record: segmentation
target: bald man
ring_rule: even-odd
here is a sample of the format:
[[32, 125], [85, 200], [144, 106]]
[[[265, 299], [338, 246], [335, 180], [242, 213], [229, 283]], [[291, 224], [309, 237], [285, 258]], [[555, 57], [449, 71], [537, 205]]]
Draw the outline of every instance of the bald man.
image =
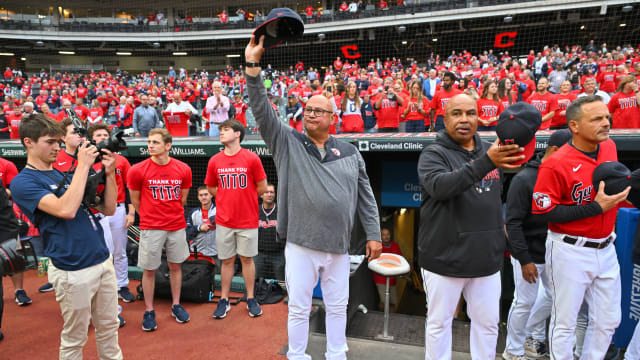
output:
[[494, 359], [498, 334], [499, 302], [501, 292], [500, 271], [506, 243], [502, 214], [501, 201], [502, 184], [500, 168], [512, 169], [519, 167], [510, 163], [523, 159], [522, 155], [513, 155], [523, 150], [516, 145], [498, 146], [497, 140], [492, 144], [482, 141], [477, 134], [478, 112], [475, 100], [464, 93], [451, 98], [445, 108], [444, 122], [445, 128], [438, 133], [435, 142], [423, 150], [419, 158], [418, 172], [423, 198], [419, 231], [419, 258], [428, 305], [425, 340], [425, 359], [450, 359], [452, 344], [451, 326], [457, 303], [462, 292], [467, 302], [467, 311], [471, 321], [470, 349], [472, 359]]
[[[180, 93], [175, 91], [173, 98], [174, 101], [168, 105], [166, 109], [162, 112], [169, 112], [173, 113], [182, 112], [188, 115], [193, 119], [192, 115], [197, 115], [198, 111], [187, 101], [183, 101]], [[191, 131], [192, 121], [188, 119], [189, 131], [189, 136], [197, 135]]]
[[250, 103], [261, 135], [273, 155], [278, 175], [278, 213], [277, 236], [283, 242], [286, 238], [285, 255], [285, 271], [289, 298], [287, 359], [311, 359], [306, 350], [308, 340], [309, 318], [313, 290], [320, 278], [326, 311], [327, 359], [346, 359], [346, 322], [349, 285], [349, 248], [356, 211], [364, 230], [363, 236], [367, 240], [365, 253], [369, 260], [379, 257], [382, 249], [377, 205], [370, 185], [363, 158], [353, 145], [340, 141], [329, 135], [329, 128], [333, 121], [333, 106], [326, 97], [319, 95], [313, 96], [307, 101], [303, 119], [305, 134], [300, 133], [279, 120], [268, 99], [260, 72], [259, 62], [264, 50], [262, 36], [258, 44], [253, 36], [245, 51], [247, 83]]
[[216, 80], [212, 85], [213, 94], [207, 100], [204, 112], [209, 115], [209, 130], [207, 131], [207, 135], [212, 136], [219, 136], [219, 124], [229, 119], [228, 115], [228, 111], [231, 105], [229, 98], [224, 95], [222, 91], [222, 84]]

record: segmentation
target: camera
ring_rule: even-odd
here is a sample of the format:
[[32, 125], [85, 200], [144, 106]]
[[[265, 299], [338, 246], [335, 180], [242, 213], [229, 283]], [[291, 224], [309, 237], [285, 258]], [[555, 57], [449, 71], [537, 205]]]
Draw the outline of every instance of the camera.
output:
[[[104, 202], [104, 190], [106, 181], [106, 177], [104, 171], [97, 172], [92, 168], [89, 172], [82, 201], [93, 208]], [[125, 134], [119, 129], [112, 133], [110, 137], [98, 143], [91, 140], [90, 143], [98, 148], [99, 154], [95, 161], [97, 163], [102, 160], [103, 150], [105, 149], [115, 153], [127, 149], [127, 144], [121, 137]], [[88, 129], [84, 126], [74, 110], [66, 109], [65, 111], [71, 120], [74, 127], [74, 132], [83, 137], [88, 138]]]

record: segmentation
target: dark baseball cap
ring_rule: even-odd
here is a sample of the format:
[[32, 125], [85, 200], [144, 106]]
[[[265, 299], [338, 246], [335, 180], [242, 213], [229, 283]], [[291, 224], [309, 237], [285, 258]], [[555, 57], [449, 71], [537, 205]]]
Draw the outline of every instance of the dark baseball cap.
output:
[[595, 169], [592, 176], [593, 184], [596, 193], [598, 192], [600, 180], [605, 182], [605, 187], [604, 192], [608, 195], [613, 195], [623, 191], [632, 184], [631, 177], [631, 171], [622, 163], [615, 161], [610, 161], [599, 164]]
[[640, 208], [640, 169], [635, 169], [631, 174], [631, 184], [632, 188], [627, 198], [628, 201], [633, 204], [636, 208]]
[[568, 129], [561, 129], [553, 132], [550, 136], [547, 142], [547, 147], [555, 146], [560, 147], [567, 143], [568, 142], [572, 139], [572, 134], [570, 130]]
[[541, 125], [542, 119], [541, 113], [532, 105], [524, 102], [518, 102], [508, 107], [500, 114], [496, 129], [496, 133], [502, 145], [516, 144], [524, 148], [524, 152], [515, 154], [511, 156], [525, 155], [525, 158], [511, 164], [515, 165], [519, 165], [528, 161], [533, 155], [535, 151], [536, 143], [535, 133]]
[[269, 49], [277, 46], [286, 41], [294, 40], [301, 37], [304, 32], [304, 23], [298, 14], [289, 8], [274, 8], [269, 13], [264, 23], [257, 27], [253, 32], [256, 42], [259, 42], [261, 36], [265, 35], [263, 47]]

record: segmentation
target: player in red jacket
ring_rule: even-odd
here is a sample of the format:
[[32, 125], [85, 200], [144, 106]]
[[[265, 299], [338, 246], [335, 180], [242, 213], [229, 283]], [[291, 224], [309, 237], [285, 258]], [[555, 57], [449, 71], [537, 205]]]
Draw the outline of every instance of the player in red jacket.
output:
[[205, 182], [210, 192], [216, 199], [216, 242], [219, 258], [222, 262], [221, 271], [221, 296], [213, 316], [217, 319], [225, 318], [230, 308], [228, 300], [236, 255], [241, 259], [243, 276], [246, 286], [247, 308], [251, 317], [259, 316], [263, 313], [254, 296], [255, 266], [252, 258], [258, 255], [258, 229], [259, 219], [257, 198], [266, 191], [267, 183], [266, 174], [258, 156], [252, 152], [241, 147], [240, 143], [244, 137], [245, 127], [236, 120], [226, 120], [220, 124], [220, 141], [225, 147], [223, 151], [211, 157], [208, 164]]
[[172, 143], [172, 136], [166, 129], [158, 128], [150, 130], [148, 137], [148, 150], [151, 157], [132, 166], [126, 179], [132, 203], [140, 216], [140, 245], [137, 265], [143, 269], [142, 285], [145, 292], [145, 310], [142, 326], [143, 331], [152, 331], [157, 328], [153, 303], [155, 280], [155, 272], [161, 263], [162, 251], [165, 247], [170, 274], [172, 299], [172, 315], [180, 324], [190, 321], [189, 315], [180, 304], [180, 296], [182, 281], [181, 264], [189, 257], [189, 249], [186, 241], [184, 208], [192, 182], [191, 168], [186, 164], [169, 156]]
[[547, 78], [543, 77], [538, 80], [537, 89], [526, 101], [538, 109], [542, 115], [542, 123], [539, 130], [544, 130], [549, 128], [551, 123], [551, 119], [558, 110], [558, 106], [555, 95], [549, 92], [548, 91], [549, 84]]
[[614, 94], [608, 104], [609, 111], [612, 115], [612, 127], [617, 129], [624, 128], [636, 129], [640, 128], [640, 110], [638, 104], [640, 101], [640, 92], [638, 89], [638, 85], [634, 76], [629, 75], [623, 79], [618, 87], [618, 92]]
[[609, 110], [598, 96], [583, 96], [571, 103], [567, 109], [566, 115], [573, 138], [540, 166], [532, 201], [532, 213], [540, 215], [540, 221], [548, 222], [545, 271], [550, 275], [550, 288], [553, 300], [549, 333], [551, 358], [560, 359], [571, 359], [573, 355], [573, 341], [577, 315], [585, 300], [589, 308], [589, 341], [584, 343], [583, 353], [594, 359], [603, 359], [610, 344], [610, 340], [621, 319], [621, 297], [620, 270], [613, 241], [615, 237], [614, 229], [617, 207], [628, 195], [630, 187], [618, 194], [608, 195], [604, 192], [605, 184], [601, 181], [597, 193], [592, 182], [593, 171], [600, 164], [607, 161], [618, 161], [615, 143], [609, 137]]

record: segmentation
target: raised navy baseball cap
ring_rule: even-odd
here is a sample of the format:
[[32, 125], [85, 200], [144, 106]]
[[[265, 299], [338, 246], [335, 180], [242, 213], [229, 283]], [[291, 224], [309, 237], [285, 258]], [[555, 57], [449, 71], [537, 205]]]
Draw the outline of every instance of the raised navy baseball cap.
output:
[[269, 13], [264, 23], [257, 27], [253, 32], [256, 42], [259, 42], [261, 36], [265, 35], [263, 46], [266, 49], [274, 48], [284, 42], [294, 40], [300, 38], [304, 32], [304, 23], [298, 14], [289, 8], [274, 8]]
[[525, 149], [522, 153], [513, 154], [512, 156], [525, 155], [525, 159], [511, 163], [514, 165], [519, 165], [528, 161], [533, 155], [535, 151], [536, 143], [535, 135], [542, 122], [542, 117], [540, 112], [532, 105], [524, 102], [518, 102], [508, 107], [500, 114], [496, 128], [496, 133], [502, 145], [516, 144]]
[[632, 175], [631, 171], [622, 163], [615, 161], [609, 161], [602, 163], [595, 168], [592, 176], [593, 184], [596, 193], [598, 192], [600, 180], [605, 182], [605, 187], [604, 192], [608, 195], [613, 195], [624, 191], [627, 187], [632, 185], [631, 175]]

